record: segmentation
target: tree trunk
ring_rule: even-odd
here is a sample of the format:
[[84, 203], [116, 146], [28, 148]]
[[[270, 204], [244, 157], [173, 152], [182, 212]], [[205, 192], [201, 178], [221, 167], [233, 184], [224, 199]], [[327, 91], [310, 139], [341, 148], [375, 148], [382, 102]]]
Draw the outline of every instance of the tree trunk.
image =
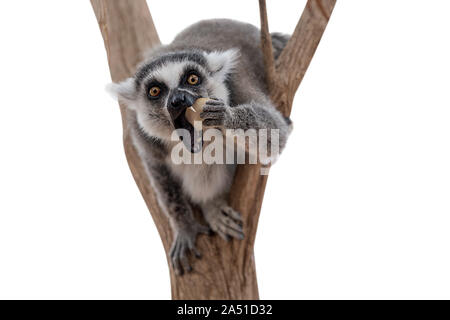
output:
[[[204, 258], [193, 262], [194, 271], [178, 277], [170, 266], [171, 289], [173, 299], [259, 299], [253, 250], [258, 220], [263, 198], [267, 177], [260, 174], [260, 165], [239, 165], [236, 174], [230, 198], [231, 205], [242, 214], [246, 238], [241, 241], [234, 240], [227, 243], [218, 237], [200, 236], [196, 243]], [[291, 39], [276, 62], [273, 61], [272, 48], [268, 31], [267, 16], [264, 0], [260, 0], [260, 7], [262, 34], [262, 47], [267, 74], [266, 78], [269, 85], [272, 99], [283, 114], [289, 115], [295, 93], [311, 60], [326, 26], [336, 0], [309, 0]], [[92, 5], [105, 43], [112, 80], [117, 82], [125, 79], [133, 74], [144, 53], [152, 47], [158, 45], [160, 41], [145, 0], [91, 0]], [[153, 218], [163, 243], [169, 267], [171, 263], [168, 254], [171, 245], [172, 235], [168, 220], [158, 205], [155, 194], [151, 188], [140, 159], [130, 140], [126, 121], [127, 111], [124, 106], [120, 105], [123, 122], [124, 145], [128, 163], [134, 178]]]

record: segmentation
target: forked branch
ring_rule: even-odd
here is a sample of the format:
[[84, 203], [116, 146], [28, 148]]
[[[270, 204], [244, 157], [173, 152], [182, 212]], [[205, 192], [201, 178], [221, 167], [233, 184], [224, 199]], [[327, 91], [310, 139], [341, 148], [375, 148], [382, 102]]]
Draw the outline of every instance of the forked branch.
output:
[[[198, 246], [203, 254], [203, 259], [195, 261], [195, 271], [180, 277], [170, 268], [172, 295], [173, 299], [259, 299], [253, 252], [253, 245], [267, 177], [260, 175], [259, 165], [242, 165], [238, 167], [230, 197], [231, 205], [241, 213], [244, 220], [246, 239], [227, 243], [214, 237], [199, 237]], [[289, 116], [295, 91], [300, 83], [316, 49], [335, 3], [335, 0], [309, 0], [298, 24], [290, 40], [278, 59], [274, 64], [271, 40], [269, 32], [265, 1], [260, 1], [260, 6], [262, 37], [262, 47], [270, 92], [273, 102], [284, 114]], [[160, 41], [145, 0], [90, 0], [98, 21], [105, 45], [112, 79], [116, 82], [131, 76], [146, 51], [154, 46], [159, 45]], [[121, 104], [124, 134], [124, 147], [132, 174], [151, 213], [160, 235], [167, 255], [170, 249], [172, 237], [169, 224], [157, 202], [140, 159], [129, 138], [126, 119], [129, 115], [127, 110]]]
[[294, 97], [297, 90], [305, 74], [312, 59], [327, 25], [336, 2], [336, 0], [308, 0], [302, 15], [288, 43], [275, 63], [276, 67], [276, 71], [280, 85], [273, 92], [272, 99], [279, 108], [282, 113], [286, 116], [290, 114]]

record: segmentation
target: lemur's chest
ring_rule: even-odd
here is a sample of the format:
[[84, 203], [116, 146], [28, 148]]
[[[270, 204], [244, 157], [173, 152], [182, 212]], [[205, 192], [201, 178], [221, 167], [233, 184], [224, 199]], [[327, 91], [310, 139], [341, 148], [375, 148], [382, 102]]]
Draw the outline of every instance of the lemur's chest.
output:
[[168, 165], [173, 174], [179, 179], [184, 191], [191, 199], [194, 203], [204, 203], [228, 192], [231, 184], [234, 173], [234, 166], [223, 164], [215, 164], [211, 165], [203, 164], [181, 164], [177, 165], [168, 160]]

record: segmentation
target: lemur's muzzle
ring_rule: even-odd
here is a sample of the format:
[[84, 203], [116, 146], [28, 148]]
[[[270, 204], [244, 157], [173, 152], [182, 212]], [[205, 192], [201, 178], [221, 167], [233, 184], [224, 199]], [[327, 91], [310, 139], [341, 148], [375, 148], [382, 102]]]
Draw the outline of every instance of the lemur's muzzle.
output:
[[193, 105], [196, 99], [197, 98], [185, 91], [175, 90], [169, 98], [168, 103], [168, 110], [173, 120], [177, 119], [185, 109]]
[[[185, 145], [187, 149], [194, 153], [201, 150], [202, 143], [202, 139], [194, 136], [196, 135], [194, 128], [187, 120], [185, 116], [186, 109], [194, 104], [195, 100], [199, 98], [185, 91], [175, 90], [169, 98], [167, 108], [172, 120], [175, 129], [186, 129], [184, 130], [179, 130], [179, 136]], [[186, 136], [188, 132], [190, 136]]]

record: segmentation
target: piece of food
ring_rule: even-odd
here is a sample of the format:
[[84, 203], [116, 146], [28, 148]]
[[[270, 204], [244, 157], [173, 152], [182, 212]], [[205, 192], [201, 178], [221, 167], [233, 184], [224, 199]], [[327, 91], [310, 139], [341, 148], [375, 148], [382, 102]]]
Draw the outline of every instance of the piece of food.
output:
[[191, 107], [187, 108], [185, 115], [185, 116], [189, 123], [193, 126], [195, 130], [199, 131], [202, 130], [202, 121], [200, 117], [200, 114], [203, 110], [203, 108], [206, 103], [209, 99], [210, 98], [198, 98]]

